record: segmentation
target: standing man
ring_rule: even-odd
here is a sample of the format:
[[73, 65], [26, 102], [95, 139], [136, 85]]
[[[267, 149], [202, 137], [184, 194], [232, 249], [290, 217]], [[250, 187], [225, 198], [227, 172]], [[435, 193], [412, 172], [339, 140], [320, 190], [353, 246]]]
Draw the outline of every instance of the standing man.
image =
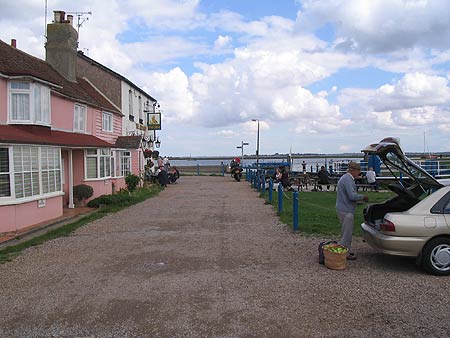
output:
[[354, 224], [354, 213], [356, 205], [356, 202], [362, 200], [366, 202], [368, 201], [368, 196], [357, 194], [355, 178], [359, 176], [361, 172], [361, 168], [359, 164], [355, 162], [349, 162], [347, 173], [340, 178], [338, 182], [337, 188], [336, 211], [341, 224], [341, 237], [340, 244], [348, 248], [349, 252], [347, 259], [350, 260], [355, 260], [356, 256], [350, 251]]
[[374, 170], [373, 171], [373, 167], [369, 167], [367, 172], [366, 173], [366, 177], [368, 184], [370, 184], [373, 190], [374, 188], [376, 192], [377, 190], [378, 192], [378, 183], [376, 179], [376, 174]]

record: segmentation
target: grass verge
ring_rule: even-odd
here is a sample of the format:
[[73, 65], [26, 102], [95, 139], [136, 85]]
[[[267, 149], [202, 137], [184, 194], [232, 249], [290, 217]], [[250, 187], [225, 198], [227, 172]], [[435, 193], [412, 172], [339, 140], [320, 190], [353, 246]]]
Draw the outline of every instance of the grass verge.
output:
[[44, 234], [31, 238], [19, 244], [6, 247], [0, 250], [0, 263], [12, 260], [16, 256], [20, 255], [23, 250], [30, 247], [39, 245], [49, 240], [70, 235], [74, 231], [84, 225], [93, 221], [101, 218], [110, 213], [114, 213], [132, 205], [143, 201], [154, 196], [158, 195], [161, 190], [159, 186], [155, 185], [139, 189], [129, 195], [132, 197], [125, 202], [122, 201], [104, 206], [93, 213], [81, 218], [75, 222], [63, 225], [55, 229], [49, 231]]
[[[341, 229], [340, 224], [335, 211], [336, 192], [299, 192], [299, 201], [298, 205], [299, 215], [299, 228], [302, 233], [309, 234], [332, 236], [339, 236]], [[281, 222], [293, 228], [293, 192], [285, 192], [283, 195], [283, 211], [279, 215]], [[362, 236], [360, 225], [363, 221], [363, 210], [367, 203], [357, 205], [355, 212], [355, 221], [354, 236]], [[393, 196], [392, 192], [360, 192], [369, 196], [369, 203], [378, 203], [384, 201]], [[275, 190], [273, 193], [272, 205], [278, 212], [278, 194]], [[268, 197], [268, 192], [261, 193], [261, 197], [269, 204]]]

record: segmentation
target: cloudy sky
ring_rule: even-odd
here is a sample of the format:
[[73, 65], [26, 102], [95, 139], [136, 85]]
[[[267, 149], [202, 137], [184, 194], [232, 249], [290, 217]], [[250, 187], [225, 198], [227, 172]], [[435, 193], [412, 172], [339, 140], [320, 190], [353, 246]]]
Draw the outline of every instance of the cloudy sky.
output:
[[[163, 123], [161, 152], [168, 156], [197, 155], [239, 155], [241, 150], [235, 148], [243, 141], [251, 144], [244, 149], [246, 154], [255, 153], [257, 123], [251, 119], [260, 120], [260, 152], [264, 154], [277, 153], [329, 153], [358, 152], [365, 146], [388, 136], [399, 137], [405, 151], [450, 151], [450, 0], [125, 0], [47, 0], [47, 22], [51, 22], [53, 10], [64, 10], [68, 12], [93, 12], [81, 26], [79, 46], [87, 55], [113, 69], [144, 89], [160, 102], [163, 115]], [[0, 39], [7, 42], [16, 37], [18, 48], [44, 59], [45, 0], [0, 0]]]

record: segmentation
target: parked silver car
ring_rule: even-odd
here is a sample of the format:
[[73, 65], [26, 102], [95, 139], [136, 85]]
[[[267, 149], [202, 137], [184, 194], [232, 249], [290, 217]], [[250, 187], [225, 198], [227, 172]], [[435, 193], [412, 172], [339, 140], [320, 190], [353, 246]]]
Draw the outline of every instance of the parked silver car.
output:
[[376, 144], [371, 145], [362, 150], [366, 154], [379, 156], [391, 173], [394, 181], [387, 187], [397, 195], [384, 202], [368, 205], [364, 210], [364, 221], [361, 225], [364, 238], [369, 245], [385, 254], [416, 257], [418, 263], [429, 273], [436, 275], [450, 275], [450, 185], [445, 187], [424, 170], [404, 155], [398, 140], [393, 138], [386, 138]]

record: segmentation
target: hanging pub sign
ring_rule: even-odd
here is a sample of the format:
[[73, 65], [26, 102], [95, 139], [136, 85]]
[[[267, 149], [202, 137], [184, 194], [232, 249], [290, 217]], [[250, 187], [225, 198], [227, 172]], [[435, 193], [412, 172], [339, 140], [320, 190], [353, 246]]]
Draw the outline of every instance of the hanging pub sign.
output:
[[161, 130], [161, 113], [159, 112], [157, 113], [148, 113], [147, 118], [147, 124], [148, 130]]

